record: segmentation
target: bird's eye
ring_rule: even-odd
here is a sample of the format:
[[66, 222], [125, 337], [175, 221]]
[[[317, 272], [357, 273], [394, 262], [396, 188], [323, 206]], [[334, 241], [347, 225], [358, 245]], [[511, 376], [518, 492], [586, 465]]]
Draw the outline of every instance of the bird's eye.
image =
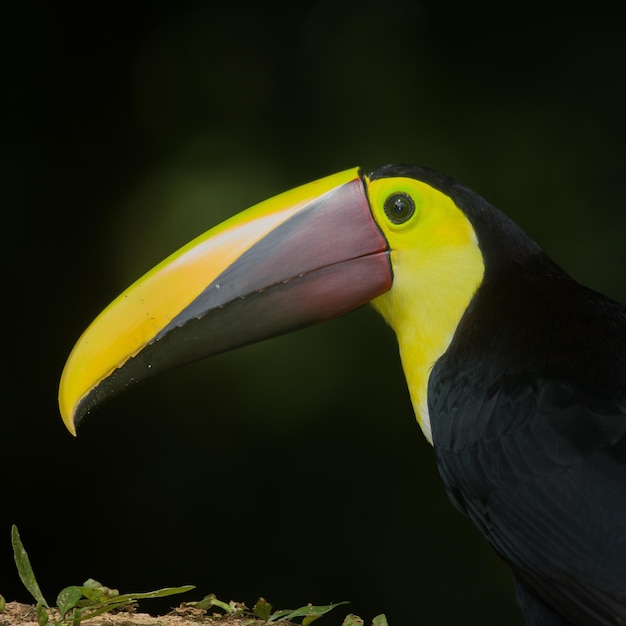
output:
[[385, 200], [384, 207], [385, 213], [392, 223], [397, 224], [402, 224], [409, 220], [415, 212], [415, 205], [413, 200], [408, 194], [402, 193], [393, 193]]

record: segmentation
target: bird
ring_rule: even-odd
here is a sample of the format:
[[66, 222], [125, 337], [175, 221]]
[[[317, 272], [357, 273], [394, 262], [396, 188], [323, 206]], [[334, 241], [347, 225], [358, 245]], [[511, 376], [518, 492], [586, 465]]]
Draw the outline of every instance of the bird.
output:
[[154, 375], [188, 362], [341, 316], [370, 302], [394, 330], [411, 402], [421, 430], [432, 447], [443, 486], [454, 507], [467, 517], [512, 571], [518, 605], [527, 626], [593, 626], [626, 624], [626, 306], [573, 280], [523, 229], [481, 196], [449, 176], [429, 168], [412, 165], [384, 165], [367, 174], [355, 167], [305, 184], [253, 206], [197, 237], [130, 286], [93, 321], [70, 352], [59, 386], [59, 407], [64, 422], [74, 436], [79, 422], [105, 400]]

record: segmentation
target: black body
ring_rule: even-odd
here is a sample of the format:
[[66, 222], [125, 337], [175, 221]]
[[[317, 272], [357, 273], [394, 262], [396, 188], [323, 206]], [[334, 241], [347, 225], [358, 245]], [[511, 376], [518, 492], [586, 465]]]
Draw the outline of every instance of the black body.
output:
[[455, 505], [472, 520], [502, 558], [512, 566], [518, 586], [518, 601], [529, 626], [626, 624], [626, 307], [575, 282], [508, 218], [471, 191], [440, 174], [419, 168], [408, 168], [402, 173], [425, 181], [452, 197], [473, 224], [485, 261], [485, 278], [459, 325], [449, 348], [436, 364], [429, 380], [429, 411], [438, 466], [448, 494]]

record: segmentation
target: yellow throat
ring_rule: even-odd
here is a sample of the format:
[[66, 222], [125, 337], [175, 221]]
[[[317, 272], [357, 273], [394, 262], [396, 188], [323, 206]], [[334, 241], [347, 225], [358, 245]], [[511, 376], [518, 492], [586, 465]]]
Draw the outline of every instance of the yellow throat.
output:
[[[452, 199], [425, 183], [410, 178], [398, 177], [369, 181], [368, 191], [374, 217], [389, 242], [394, 277], [392, 289], [371, 302], [396, 332], [402, 362], [413, 406], [419, 425], [429, 442], [433, 444], [427, 397], [428, 378], [435, 363], [446, 351], [460, 321], [482, 280], [484, 273], [484, 263], [475, 232], [467, 217], [454, 203]], [[393, 223], [384, 212], [385, 200], [395, 193], [409, 194], [415, 205], [415, 211], [410, 220], [400, 224]]]

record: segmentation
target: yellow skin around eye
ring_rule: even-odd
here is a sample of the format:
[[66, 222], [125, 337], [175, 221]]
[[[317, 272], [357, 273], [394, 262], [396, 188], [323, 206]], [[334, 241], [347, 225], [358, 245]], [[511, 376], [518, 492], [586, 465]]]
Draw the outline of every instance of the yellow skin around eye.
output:
[[[448, 347], [458, 324], [482, 280], [484, 273], [484, 262], [474, 230], [466, 216], [450, 198], [427, 184], [410, 178], [399, 177], [368, 181], [368, 193], [374, 217], [389, 243], [394, 277], [392, 288], [371, 302], [395, 331], [409, 391], [418, 422], [427, 439], [433, 444], [427, 400], [428, 379], [434, 364], [444, 353]], [[383, 210], [385, 201], [393, 193], [404, 193], [411, 196], [415, 204], [415, 213], [403, 224], [393, 224]]]

